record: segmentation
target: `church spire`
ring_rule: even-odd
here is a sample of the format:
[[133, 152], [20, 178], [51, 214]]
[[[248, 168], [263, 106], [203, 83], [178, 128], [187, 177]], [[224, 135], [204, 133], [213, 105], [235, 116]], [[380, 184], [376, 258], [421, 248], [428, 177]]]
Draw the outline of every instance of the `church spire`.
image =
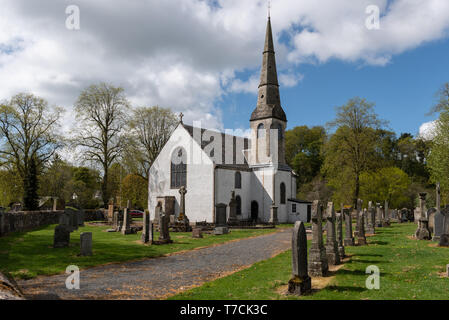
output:
[[277, 74], [275, 55], [271, 24], [271, 18], [268, 17], [265, 42], [262, 65], [257, 106], [252, 115], [250, 121], [259, 120], [269, 118], [276, 118], [283, 121], [287, 121], [285, 113], [281, 106], [279, 91], [279, 86]]

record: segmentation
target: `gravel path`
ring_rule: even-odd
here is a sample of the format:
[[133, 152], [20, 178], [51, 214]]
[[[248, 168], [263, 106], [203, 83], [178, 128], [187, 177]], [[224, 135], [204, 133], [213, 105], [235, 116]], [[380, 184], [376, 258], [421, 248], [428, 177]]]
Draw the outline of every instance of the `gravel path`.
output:
[[28, 299], [148, 299], [152, 300], [161, 299], [192, 287], [200, 285], [207, 281], [222, 277], [260, 261], [268, 259], [290, 248], [291, 244], [291, 228], [276, 233], [253, 238], [230, 242], [217, 246], [190, 251], [159, 258], [141, 260], [141, 261], [101, 266], [80, 271], [80, 290], [68, 290], [65, 286], [66, 274], [42, 277], [19, 282], [19, 284]]

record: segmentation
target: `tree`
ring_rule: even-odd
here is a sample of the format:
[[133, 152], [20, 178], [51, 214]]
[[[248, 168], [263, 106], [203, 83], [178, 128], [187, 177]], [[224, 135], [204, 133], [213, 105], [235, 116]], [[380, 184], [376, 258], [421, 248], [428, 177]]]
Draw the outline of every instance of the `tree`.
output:
[[0, 206], [5, 207], [10, 207], [11, 204], [15, 202], [20, 202], [23, 194], [23, 182], [18, 174], [17, 170], [11, 169], [7, 170], [0, 170]]
[[444, 111], [449, 111], [449, 82], [447, 83], [446, 83], [441, 87], [437, 93], [438, 99], [438, 101], [436, 105], [431, 108], [430, 114], [443, 112]]
[[[38, 172], [63, 144], [63, 139], [57, 134], [58, 124], [62, 110], [59, 108], [50, 108], [45, 100], [31, 94], [20, 93], [12, 98], [8, 104], [0, 106], [0, 165], [16, 169], [23, 183], [23, 198], [25, 202], [25, 208], [30, 209], [35, 209], [35, 201], [37, 200], [37, 178]], [[36, 199], [30, 199], [35, 196]], [[28, 204], [33, 207], [27, 207]]]
[[62, 160], [58, 154], [56, 154], [49, 165], [43, 169], [43, 171], [40, 176], [39, 183], [40, 187], [39, 191], [41, 195], [54, 197], [68, 201], [71, 197], [74, 191], [70, 188], [70, 184], [72, 179], [72, 166], [66, 162]]
[[326, 133], [323, 127], [318, 127], [309, 128], [306, 126], [300, 126], [286, 132], [286, 160], [298, 176], [298, 185], [300, 185], [311, 182], [320, 172], [323, 161], [321, 154], [321, 149], [326, 138]]
[[124, 159], [124, 164], [128, 167], [130, 171], [140, 175], [148, 180], [149, 170], [154, 161], [168, 140], [179, 121], [174, 113], [170, 109], [166, 109], [156, 106], [151, 108], [145, 107], [138, 108], [133, 111], [133, 115], [129, 122], [129, 134], [127, 137]]
[[347, 104], [337, 108], [337, 112], [336, 119], [328, 124], [329, 129], [337, 128], [336, 132], [333, 134], [324, 148], [325, 162], [324, 160], [323, 171], [331, 184], [336, 190], [344, 185], [352, 187], [352, 202], [355, 206], [360, 193], [360, 175], [371, 167], [376, 165], [376, 148], [378, 145], [378, 136], [376, 132], [380, 127], [382, 123], [374, 111], [374, 104], [358, 97], [349, 100]]
[[133, 174], [128, 174], [124, 179], [122, 183], [122, 187], [123, 199], [124, 203], [127, 203], [128, 199], [132, 203], [134, 207], [141, 209], [147, 208], [148, 194], [148, 180], [143, 178], [139, 175]]
[[383, 203], [387, 199], [391, 207], [401, 208], [408, 205], [408, 199], [406, 195], [407, 191], [410, 187], [411, 181], [408, 175], [400, 169], [396, 167], [386, 167], [373, 172], [365, 172], [360, 175], [361, 191], [361, 198], [365, 200], [365, 202], [370, 201]]
[[91, 161], [99, 165], [103, 171], [103, 176], [101, 189], [103, 201], [106, 206], [109, 201], [110, 195], [108, 188], [108, 176], [110, 167], [119, 157], [123, 147], [123, 137], [122, 132], [127, 120], [126, 113], [130, 106], [122, 88], [112, 86], [112, 85], [102, 83], [98, 85], [93, 85], [83, 91], [80, 95], [75, 105], [76, 117], [80, 124], [74, 145], [81, 146], [84, 150], [84, 160]]

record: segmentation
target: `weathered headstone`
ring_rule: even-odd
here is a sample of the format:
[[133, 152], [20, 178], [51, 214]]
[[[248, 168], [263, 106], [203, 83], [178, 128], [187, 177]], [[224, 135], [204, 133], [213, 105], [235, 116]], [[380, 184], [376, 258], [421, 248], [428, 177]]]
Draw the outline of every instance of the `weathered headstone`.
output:
[[121, 230], [121, 232], [124, 236], [125, 235], [131, 234], [130, 217], [128, 210], [128, 208], [124, 208], [123, 211], [123, 224]]
[[367, 234], [375, 234], [375, 227], [374, 223], [375, 219], [375, 209], [373, 206], [373, 204], [371, 200], [368, 205], [367, 220], [366, 226], [367, 226], [366, 230], [365, 230]]
[[312, 242], [311, 247], [309, 253], [309, 262], [308, 266], [310, 275], [320, 277], [326, 276], [328, 272], [328, 263], [326, 254], [326, 250], [323, 244], [322, 219], [322, 205], [320, 201], [317, 200], [313, 202], [312, 209]]
[[113, 229], [118, 232], [120, 231], [119, 222], [119, 213], [116, 211], [113, 212], [113, 217], [112, 222], [113, 224], [112, 229]]
[[442, 213], [444, 217], [443, 222], [443, 228], [441, 236], [440, 234], [439, 246], [449, 247], [449, 205], [448, 205], [440, 212]]
[[203, 228], [193, 228], [192, 233], [192, 237], [195, 238], [203, 238], [202, 229]]
[[235, 191], [232, 191], [231, 194], [231, 199], [229, 205], [229, 215], [228, 224], [234, 224], [238, 222], [237, 215], [237, 203], [235, 195]]
[[169, 230], [169, 219], [168, 215], [165, 214], [165, 212], [161, 212], [160, 214], [159, 227], [160, 231], [159, 235], [159, 239], [158, 243], [161, 244], [165, 244], [172, 243], [172, 240], [170, 239]]
[[382, 227], [383, 225], [383, 221], [381, 205], [380, 203], [376, 203], [376, 223], [375, 227]]
[[221, 203], [216, 205], [215, 216], [215, 227], [227, 227], [227, 218], [226, 220], [227, 212], [227, 205], [222, 203]]
[[111, 202], [108, 206], [108, 214], [107, 212], [108, 217], [108, 221], [111, 222], [113, 220], [114, 208], [114, 204], [112, 203]]
[[428, 220], [429, 229], [432, 234], [434, 233], [435, 221], [435, 215], [437, 211], [436, 208], [431, 208], [427, 210], [426, 216]]
[[433, 241], [438, 242], [439, 242], [440, 238], [443, 233], [444, 225], [444, 216], [441, 212], [441, 198], [440, 183], [437, 183], [436, 190], [436, 212], [434, 216], [434, 230]]
[[329, 266], [330, 265], [337, 265], [341, 263], [338, 248], [338, 244], [336, 240], [336, 230], [335, 226], [336, 218], [335, 213], [334, 206], [333, 202], [329, 202], [327, 207], [326, 216], [325, 214], [326, 220], [326, 228], [327, 232], [326, 243], [326, 253]]
[[367, 245], [366, 237], [365, 235], [364, 220], [365, 216], [364, 216], [363, 212], [360, 213], [359, 222], [359, 232], [357, 236], [357, 244], [360, 246]]
[[362, 212], [362, 208], [363, 202], [361, 199], [358, 199], [356, 205], [355, 216], [356, 214], [356, 225], [354, 233], [354, 236], [357, 237], [359, 230], [358, 231], [359, 225], [360, 213]]
[[55, 227], [54, 234], [54, 238], [53, 247], [56, 248], [61, 248], [68, 247], [70, 242], [70, 230], [64, 225], [58, 225]]
[[143, 227], [141, 239], [142, 243], [146, 244], [147, 243], [149, 242], [149, 224], [151, 223], [150, 218], [149, 212], [146, 209], [143, 216]]
[[80, 246], [81, 256], [88, 256], [92, 255], [92, 233], [90, 232], [84, 232], [80, 234]]
[[271, 208], [270, 206], [270, 218], [269, 223], [273, 224], [275, 225], [279, 223], [278, 220], [278, 207], [276, 206], [275, 205], [273, 201]]
[[338, 250], [340, 258], [341, 261], [345, 256], [345, 251], [343, 241], [343, 221], [344, 217], [343, 213], [343, 209], [342, 207], [341, 212], [337, 213], [336, 214], [336, 222], [337, 236]]
[[426, 216], [425, 215], [426, 197], [427, 193], [421, 193], [419, 194], [420, 200], [420, 213], [421, 213], [418, 225], [418, 228], [415, 234], [415, 237], [419, 240], [431, 240], [431, 235], [428, 224], [428, 220]]
[[292, 279], [288, 283], [288, 293], [298, 295], [303, 295], [311, 292], [311, 279], [308, 274], [307, 247], [307, 237], [305, 228], [303, 222], [296, 222], [295, 225], [292, 236]]
[[345, 226], [345, 233], [344, 246], [354, 246], [354, 239], [352, 231], [352, 219], [350, 210], [344, 208], [343, 203], [342, 205], [342, 209], [344, 214]]
[[85, 214], [84, 210], [80, 209], [78, 212], [78, 226], [80, 227], [84, 227], [85, 218]]
[[184, 185], [179, 189], [180, 197], [180, 211], [179, 215], [178, 220], [182, 222], [183, 221], [186, 219], [185, 208], [185, 196], [187, 192], [187, 191]]
[[229, 232], [229, 231], [228, 227], [216, 227], [214, 230], [214, 235], [221, 235], [228, 234]]
[[385, 227], [389, 227], [390, 225], [390, 215], [389, 202], [386, 200], [385, 199], [384, 216], [383, 224]]

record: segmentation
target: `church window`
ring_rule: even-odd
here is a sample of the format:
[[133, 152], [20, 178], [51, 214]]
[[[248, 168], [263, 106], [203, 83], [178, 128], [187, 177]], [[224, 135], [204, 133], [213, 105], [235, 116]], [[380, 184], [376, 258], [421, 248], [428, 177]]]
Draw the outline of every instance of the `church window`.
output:
[[235, 175], [235, 189], [241, 189], [241, 174], [240, 172], [236, 172]]
[[187, 187], [186, 183], [187, 173], [187, 156], [185, 150], [181, 147], [173, 151], [171, 162], [171, 189], [178, 189], [182, 187], [182, 186]]
[[286, 204], [286, 187], [284, 183], [281, 183], [280, 188], [280, 200], [281, 204]]
[[296, 204], [292, 204], [292, 212], [295, 213], [297, 212], [297, 205]]
[[263, 138], [265, 135], [264, 129], [264, 125], [262, 123], [258, 125], [257, 130], [257, 138]]
[[240, 196], [236, 196], [236, 213], [237, 215], [241, 215], [242, 213], [242, 203], [241, 198]]

